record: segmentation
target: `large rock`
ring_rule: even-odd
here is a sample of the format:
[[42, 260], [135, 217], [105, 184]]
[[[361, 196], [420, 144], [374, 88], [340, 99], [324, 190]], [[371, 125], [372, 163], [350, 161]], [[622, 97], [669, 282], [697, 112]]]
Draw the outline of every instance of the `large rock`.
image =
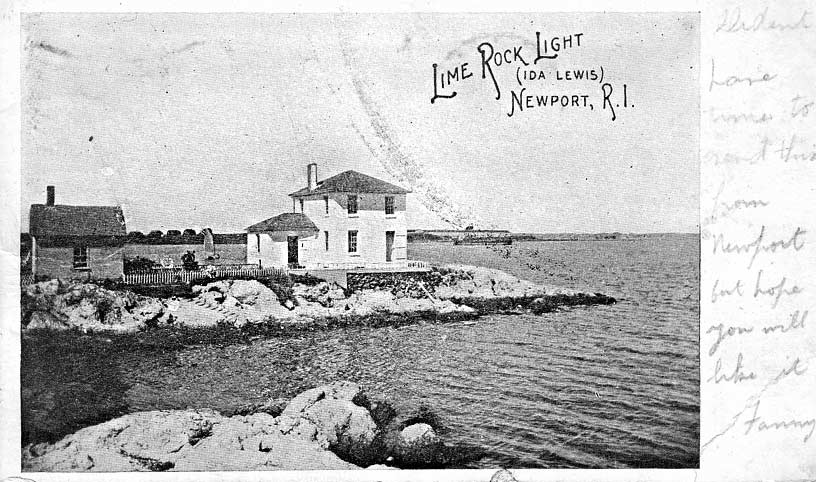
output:
[[255, 306], [261, 309], [265, 309], [269, 307], [282, 307], [278, 297], [274, 291], [264, 286], [264, 288], [258, 295], [253, 302]]
[[403, 465], [416, 467], [427, 466], [432, 466], [440, 463], [445, 451], [445, 446], [432, 427], [425, 423], [418, 423], [405, 427], [399, 434], [397, 444], [394, 451], [396, 459]]
[[36, 311], [32, 313], [29, 323], [26, 327], [28, 329], [67, 329], [68, 325], [63, 322], [51, 313], [42, 311]]
[[[281, 305], [275, 292], [256, 280], [225, 280], [206, 284], [208, 285], [194, 287], [194, 293], [197, 293], [196, 302], [200, 305], [212, 308], [217, 308], [221, 306], [228, 308], [233, 315], [229, 319], [233, 325], [239, 328], [249, 323], [259, 323], [271, 319], [292, 317], [291, 312]], [[184, 324], [191, 324], [183, 317], [179, 320]], [[211, 323], [203, 323], [207, 325]]]
[[357, 467], [342, 460], [336, 455], [314, 443], [282, 434], [278, 429], [276, 421], [271, 415], [259, 414], [227, 418], [208, 410], [144, 412], [127, 415], [99, 425], [83, 429], [54, 444], [42, 444], [25, 447], [23, 451], [23, 470], [29, 471], [71, 472], [76, 471], [110, 472], [127, 471], [193, 471], [242, 470], [353, 469]]
[[26, 447], [23, 451], [23, 469], [33, 471], [104, 471], [167, 470], [173, 467], [179, 458], [179, 452], [187, 445], [198, 440], [212, 429], [213, 420], [220, 417], [212, 411], [181, 411], [177, 412], [144, 412], [127, 415], [96, 426], [85, 428], [52, 445], [42, 444]]
[[[404, 427], [396, 421], [394, 411], [387, 402], [370, 402], [359, 385], [349, 382], [336, 382], [303, 392], [291, 400], [277, 418], [260, 407], [252, 407], [229, 418], [211, 410], [154, 411], [129, 414], [99, 425], [85, 428], [53, 444], [29, 445], [22, 450], [23, 471], [96, 471], [103, 472], [136, 471], [297, 470], [350, 469], [391, 462], [416, 467], [441, 467], [446, 448], [429, 423], [415, 423]], [[269, 402], [276, 414], [281, 400]], [[372, 419], [372, 412], [377, 418], [379, 425]]]
[[356, 451], [364, 451], [374, 442], [377, 432], [377, 426], [367, 409], [360, 405], [366, 399], [360, 386], [350, 382], [337, 382], [309, 390], [295, 397], [284, 410], [279, 418], [279, 424], [282, 432], [286, 434], [292, 433], [302, 438], [314, 440], [321, 446], [343, 453], [352, 449]]
[[376, 424], [370, 415], [367, 409], [359, 406], [348, 400], [325, 399], [319, 401], [304, 411], [302, 417], [315, 424], [318, 432], [318, 440], [323, 446], [324, 440], [329, 448], [347, 447], [364, 447], [370, 445], [374, 440], [377, 430]]
[[438, 442], [438, 438], [433, 428], [429, 424], [423, 423], [418, 423], [405, 427], [400, 433], [400, 444], [404, 447], [410, 447], [420, 445], [434, 444]]
[[76, 282], [68, 283], [57, 280], [38, 283], [26, 287], [22, 294], [23, 320], [28, 312], [47, 312], [62, 323], [53, 323], [52, 319], [39, 315], [34, 316], [35, 323], [26, 328], [47, 327], [56, 329], [65, 327], [96, 330], [135, 331], [147, 325], [160, 323], [164, 312], [164, 307], [160, 300], [139, 296], [129, 291], [112, 291], [90, 283]]
[[265, 292], [271, 292], [271, 290], [256, 280], [234, 280], [229, 290], [229, 294], [240, 302], [240, 303], [249, 305], [254, 304], [260, 295]]

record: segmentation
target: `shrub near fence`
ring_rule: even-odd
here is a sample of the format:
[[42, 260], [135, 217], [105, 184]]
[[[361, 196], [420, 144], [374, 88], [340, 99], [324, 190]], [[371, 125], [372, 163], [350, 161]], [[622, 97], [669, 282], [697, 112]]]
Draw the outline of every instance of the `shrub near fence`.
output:
[[210, 266], [204, 269], [196, 270], [186, 270], [182, 268], [156, 269], [132, 271], [123, 275], [123, 283], [127, 285], [156, 285], [179, 284], [190, 284], [198, 280], [212, 280], [229, 278], [242, 279], [273, 278], [283, 278], [287, 276], [286, 270], [276, 268], [261, 268], [255, 265], [240, 265], [238, 266]]

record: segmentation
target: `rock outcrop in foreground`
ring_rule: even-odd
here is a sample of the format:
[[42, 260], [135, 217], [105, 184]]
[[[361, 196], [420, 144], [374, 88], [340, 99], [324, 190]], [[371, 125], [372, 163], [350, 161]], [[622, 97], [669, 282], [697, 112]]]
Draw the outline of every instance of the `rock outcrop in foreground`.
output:
[[179, 325], [190, 327], [204, 327], [225, 324], [240, 328], [248, 324], [276, 323], [282, 325], [300, 325], [318, 320], [354, 319], [379, 316], [436, 314], [464, 317], [512, 309], [526, 308], [535, 313], [548, 312], [563, 306], [613, 303], [615, 299], [599, 294], [588, 294], [570, 290], [549, 288], [513, 276], [499, 270], [470, 266], [449, 265], [435, 268], [425, 276], [426, 280], [413, 283], [410, 289], [382, 284], [376, 289], [363, 289], [349, 294], [326, 282], [293, 285], [289, 296], [281, 299], [273, 288], [256, 280], [223, 280], [192, 287], [192, 298], [163, 299], [137, 295], [127, 291], [109, 290], [90, 283], [72, 283], [55, 280], [33, 284], [22, 290], [23, 326], [28, 329], [40, 328], [55, 329], [76, 328], [86, 330], [132, 332], [156, 326]]
[[151, 323], [167, 322], [162, 301], [154, 298], [139, 296], [133, 293], [109, 290], [92, 283], [70, 283], [55, 279], [30, 285], [24, 288], [21, 298], [23, 324], [30, 329], [38, 328], [61, 329], [72, 327], [79, 328], [105, 326], [112, 331], [130, 332]]
[[155, 411], [133, 413], [95, 426], [85, 428], [53, 444], [28, 445], [22, 452], [23, 470], [64, 472], [85, 471], [109, 472], [124, 471], [221, 471], [357, 469], [361, 467], [388, 468], [384, 463], [405, 461], [413, 466], [424, 463], [433, 465], [437, 453], [444, 452], [445, 448], [432, 427], [424, 422], [403, 426], [395, 422], [393, 409], [383, 407], [383, 402], [370, 402], [359, 385], [349, 382], [336, 382], [306, 391], [295, 397], [277, 417], [265, 412], [227, 417], [211, 410]]

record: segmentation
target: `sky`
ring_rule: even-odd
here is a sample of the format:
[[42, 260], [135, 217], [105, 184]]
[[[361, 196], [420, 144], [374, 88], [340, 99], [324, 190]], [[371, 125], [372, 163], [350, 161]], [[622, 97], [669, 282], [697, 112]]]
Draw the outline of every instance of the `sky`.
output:
[[[699, 25], [696, 13], [632, 14], [583, 14], [310, 14], [36, 14], [23, 17], [22, 231], [28, 230], [28, 205], [45, 202], [46, 185], [55, 185], [57, 204], [122, 205], [129, 230], [212, 228], [217, 232], [239, 232], [252, 224], [293, 208], [288, 194], [306, 185], [306, 164], [317, 162], [319, 179], [353, 169], [411, 189], [407, 208], [408, 228], [493, 228], [524, 232], [697, 232], [699, 215]], [[593, 109], [573, 105], [520, 108], [512, 102], [523, 86], [532, 95], [587, 95]], [[600, 69], [614, 92], [616, 120], [603, 105], [601, 81], [557, 80], [555, 71]], [[430, 101], [434, 93], [433, 63], [443, 73], [467, 62], [466, 73], [438, 92], [457, 96]], [[535, 64], [537, 31], [543, 41], [573, 35], [573, 46]], [[490, 65], [500, 91], [499, 100], [490, 72], [483, 79], [480, 46], [485, 41], [500, 55]], [[544, 71], [546, 78], [522, 83], [517, 77], [527, 70]], [[627, 85], [627, 107], [622, 107], [622, 85]]]

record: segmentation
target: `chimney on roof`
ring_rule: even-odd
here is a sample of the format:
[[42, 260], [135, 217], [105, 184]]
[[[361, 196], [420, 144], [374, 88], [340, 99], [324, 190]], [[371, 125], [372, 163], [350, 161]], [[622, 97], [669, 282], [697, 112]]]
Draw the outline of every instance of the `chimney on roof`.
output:
[[307, 177], [308, 189], [311, 191], [317, 188], [317, 163], [310, 163], [307, 167]]
[[47, 185], [47, 192], [46, 205], [49, 206], [54, 206], [55, 204], [55, 188], [53, 185], [49, 185], [48, 187]]

